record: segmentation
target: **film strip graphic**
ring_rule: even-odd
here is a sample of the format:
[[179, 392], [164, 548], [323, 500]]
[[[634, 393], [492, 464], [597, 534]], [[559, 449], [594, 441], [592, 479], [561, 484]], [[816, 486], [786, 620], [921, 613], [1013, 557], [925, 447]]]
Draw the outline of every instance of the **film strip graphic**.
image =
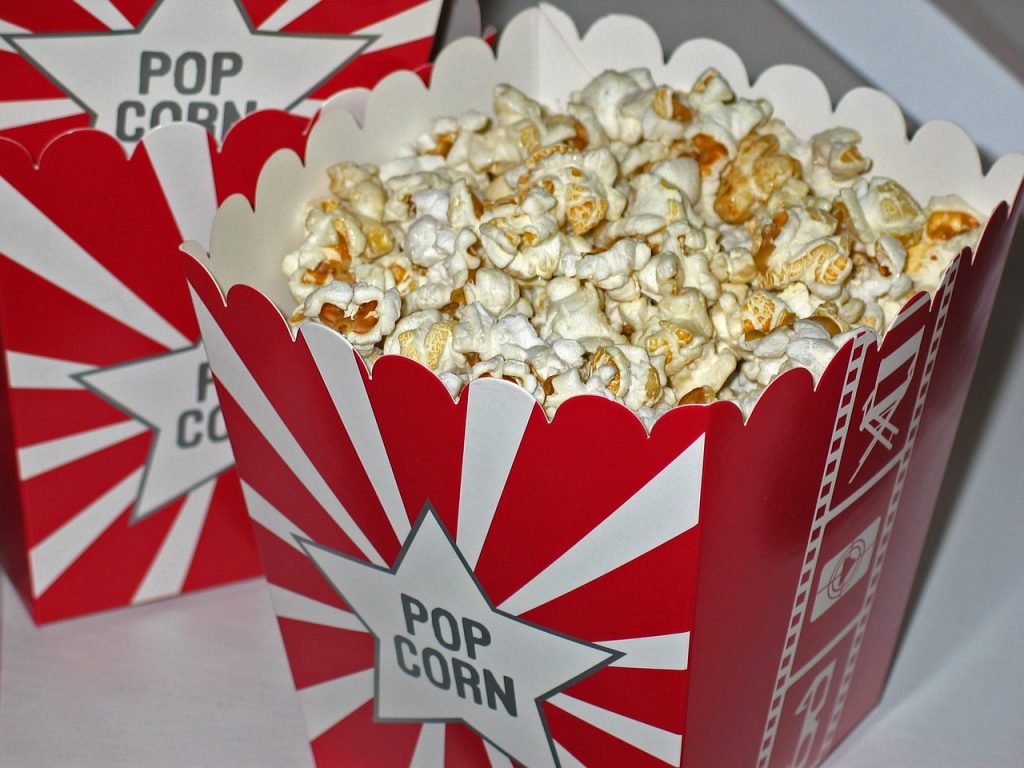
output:
[[[814, 753], [819, 761], [833, 746], [855, 672], [885, 560], [926, 399], [961, 260], [955, 259], [949, 269], [940, 294], [934, 329], [927, 351], [904, 445], [883, 468], [837, 505], [832, 504], [867, 351], [874, 340], [867, 334], [856, 337], [844, 383], [800, 574], [756, 764], [757, 768], [770, 768], [789, 690], [850, 636], [850, 647], [843, 664], [839, 686], [820, 745], [814, 749], [819, 723], [816, 708], [823, 706], [836, 671], [836, 660], [821, 669], [796, 707], [795, 714], [804, 714], [806, 727], [799, 735], [792, 760], [777, 763], [792, 768], [807, 768]], [[864, 548], [871, 563], [861, 610], [818, 653], [795, 669], [802, 631], [806, 624], [808, 609], [812, 609], [811, 621], [817, 618], [818, 606], [810, 607], [826, 527], [892, 471], [897, 473], [879, 531], [878, 518], [861, 536], [871, 544]], [[915, 367], [924, 329], [887, 357], [880, 366], [879, 381], [900, 366], [907, 366], [906, 384], [876, 403], [872, 397], [865, 405], [865, 420], [860, 427], [873, 435], [867, 453], [880, 443], [890, 448], [895, 428], [887, 421], [905, 394]], [[928, 303], [924, 294], [917, 300], [920, 307]], [[917, 308], [911, 306], [903, 317], [909, 317]], [[820, 570], [825, 571], [834, 561], [827, 562]], [[863, 456], [854, 476], [864, 464]]]

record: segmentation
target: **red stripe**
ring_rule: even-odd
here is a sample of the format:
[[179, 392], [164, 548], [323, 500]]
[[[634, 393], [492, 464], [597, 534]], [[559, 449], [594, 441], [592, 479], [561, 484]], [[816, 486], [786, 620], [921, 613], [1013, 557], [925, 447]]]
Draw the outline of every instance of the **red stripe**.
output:
[[[0, 258], [0, 315], [3, 319], [4, 346], [10, 350], [103, 366], [166, 352], [165, 348], [81, 300], [77, 297], [5, 258]], [[67, 283], [69, 290], [74, 288], [72, 276], [68, 275]]]
[[0, 18], [33, 33], [56, 33], [105, 31], [109, 29], [72, 0], [46, 0], [46, 2], [6, 2], [0, 12]]
[[444, 765], [448, 768], [458, 768], [474, 766], [481, 768], [487, 768], [491, 765], [481, 737], [467, 726], [460, 723], [452, 723], [445, 728], [445, 748]]
[[377, 361], [367, 393], [411, 522], [417, 519], [425, 504], [429, 501], [452, 536], [457, 534], [458, 493], [460, 484], [466, 409], [464, 403], [457, 406], [435, 375], [413, 361], [399, 356], [386, 356]]
[[318, 768], [382, 768], [386, 766], [409, 766], [422, 726], [417, 723], [377, 723], [373, 717], [373, 701], [364, 705], [313, 741], [311, 745]]
[[549, 704], [543, 704], [543, 710], [548, 722], [553, 738], [582, 763], [589, 766], [629, 766], [629, 768], [666, 768], [666, 763], [613, 737], [606, 733]]
[[284, 462], [263, 435], [222, 386], [218, 391], [228, 430], [234, 445], [240, 446], [238, 452], [239, 470], [249, 485], [271, 505], [289, 518], [296, 526], [317, 543], [353, 557], [362, 557], [361, 553]]
[[687, 670], [675, 671], [608, 667], [565, 690], [566, 694], [607, 710], [674, 733], [682, 733], [685, 725], [686, 693], [689, 674]]
[[118, 607], [128, 604], [144, 577], [176, 516], [176, 508], [169, 508], [134, 524], [129, 524], [129, 509], [90, 547], [68, 569], [38, 601], [36, 612], [41, 622]]
[[39, 71], [34, 65], [16, 52], [0, 51], [0, 101], [12, 101], [61, 98], [67, 98], [65, 91]]
[[301, 689], [375, 667], [374, 636], [369, 633], [324, 626], [279, 617], [278, 621], [285, 646], [288, 650], [288, 657], [296, 689]]
[[230, 469], [217, 479], [204, 525], [186, 578], [182, 587], [182, 593], [260, 575], [262, 571], [236, 473]]
[[126, 19], [131, 23], [133, 27], [138, 27], [139, 25], [155, 4], [154, 0], [112, 0], [112, 2]]
[[310, 94], [310, 98], [325, 99], [331, 95], [347, 88], [360, 87], [372, 88], [384, 77], [394, 71], [402, 69], [413, 69], [422, 65], [428, 60], [433, 43], [433, 37], [426, 37], [411, 42], [364, 54], [349, 63], [314, 92]]
[[245, 195], [250, 201], [254, 200], [257, 179], [266, 159], [279, 149], [288, 148], [300, 154], [304, 148], [309, 119], [274, 110], [259, 110], [236, 123], [230, 128], [219, 151], [212, 153], [218, 203], [232, 194], [239, 193]]
[[[475, 572], [497, 605], [570, 548], [618, 508], [693, 442], [702, 426], [701, 422], [666, 421], [650, 438], [634, 414], [612, 401], [594, 396], [575, 398], [560, 406], [550, 425], [538, 410], [530, 420]], [[558, 502], [558, 514], [552, 514], [552, 504]]]
[[89, 127], [91, 118], [83, 111], [81, 114], [27, 125], [0, 130], [0, 137], [15, 142], [25, 148], [33, 158], [38, 159], [42, 154], [46, 146], [56, 137], [67, 131]]
[[305, 553], [287, 544], [256, 522], [253, 526], [253, 533], [269, 583], [320, 602], [346, 610], [350, 609]]
[[147, 457], [150, 440], [149, 434], [143, 434], [105, 450], [93, 454], [24, 482], [22, 486], [23, 512], [25, 519], [26, 542], [29, 548], [34, 547], [125, 478], [134, 470], [143, 466]]
[[365, 27], [376, 24], [417, 5], [409, 0], [376, 0], [372, 2], [357, 3], [326, 0], [321, 1], [283, 28], [282, 31], [297, 33], [324, 34], [354, 33]]
[[89, 430], [131, 420], [127, 414], [91, 392], [80, 390], [15, 389], [10, 391], [10, 400], [14, 430], [14, 442], [20, 448]]

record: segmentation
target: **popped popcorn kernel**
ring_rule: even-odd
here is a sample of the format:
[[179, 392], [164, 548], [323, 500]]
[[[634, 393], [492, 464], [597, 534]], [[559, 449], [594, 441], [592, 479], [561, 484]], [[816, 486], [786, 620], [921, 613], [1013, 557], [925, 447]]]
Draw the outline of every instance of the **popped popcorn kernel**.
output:
[[509, 84], [495, 88], [492, 118], [477, 111], [437, 118], [415, 142], [378, 165], [342, 161], [327, 168], [328, 195], [311, 201], [304, 212], [305, 237], [280, 263], [297, 306], [291, 323], [319, 322], [345, 335], [368, 364], [385, 354], [402, 354], [434, 370], [454, 398], [474, 379], [501, 378], [527, 390], [550, 416], [564, 400], [582, 394], [603, 396], [629, 406], [648, 427], [673, 406], [732, 400], [748, 416], [766, 386], [792, 367], [805, 367], [816, 381], [848, 336], [863, 327], [883, 334], [914, 292], [936, 290], [951, 259], [978, 240], [986, 220], [957, 195], [936, 196], [922, 205], [897, 180], [869, 175], [873, 162], [862, 154], [858, 132], [838, 125], [804, 140], [793, 133], [766, 101], [740, 97], [716, 69], [705, 70], [688, 91], [655, 81], [646, 69], [602, 72], [555, 111]]

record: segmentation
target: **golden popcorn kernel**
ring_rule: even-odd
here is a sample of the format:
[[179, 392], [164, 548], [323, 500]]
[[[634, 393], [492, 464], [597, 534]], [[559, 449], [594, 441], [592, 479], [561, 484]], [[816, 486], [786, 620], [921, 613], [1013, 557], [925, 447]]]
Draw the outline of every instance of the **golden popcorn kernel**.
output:
[[579, 120], [572, 118], [572, 122], [576, 131], [576, 135], [567, 142], [570, 147], [577, 151], [583, 151], [589, 146], [590, 140], [589, 133], [586, 128]]
[[692, 389], [686, 393], [680, 398], [679, 403], [684, 405], [693, 404], [709, 404], [715, 401], [715, 394], [713, 390], [705, 386], [699, 386]]
[[613, 358], [604, 347], [598, 347], [590, 361], [590, 366], [589, 375], [593, 376], [601, 367], [610, 366], [614, 368], [615, 372], [606, 386], [607, 389], [614, 394], [618, 394], [621, 386], [621, 372], [617, 364]]
[[[559, 143], [537, 148], [527, 159], [525, 163], [528, 168], [533, 168], [542, 160], [547, 157], [557, 154], [561, 154], [569, 152], [571, 148], [566, 144]], [[519, 184], [525, 184], [528, 178], [523, 178]]]
[[763, 227], [759, 234], [755, 237], [752, 248], [755, 267], [762, 275], [768, 271], [769, 266], [768, 262], [775, 249], [774, 240], [788, 221], [790, 215], [785, 211], [778, 211], [772, 217], [771, 221]]
[[538, 128], [533, 122], [524, 120], [520, 122], [520, 127], [518, 131], [518, 139], [520, 146], [529, 153], [535, 152], [540, 142], [540, 133]]
[[347, 232], [344, 223], [340, 218], [333, 221], [333, 226], [337, 234], [338, 240], [337, 244], [332, 248], [337, 252], [341, 262], [347, 266], [351, 264], [352, 257], [347, 237]]
[[696, 159], [703, 175], [710, 175], [713, 167], [721, 160], [728, 157], [728, 149], [708, 134], [698, 133], [691, 140], [692, 146], [697, 150]]
[[365, 254], [369, 260], [373, 260], [389, 253], [393, 251], [395, 246], [395, 240], [390, 230], [385, 226], [375, 222], [369, 222], [363, 227], [367, 240], [368, 249]]
[[934, 211], [928, 218], [925, 228], [925, 233], [928, 239], [934, 241], [945, 241], [972, 229], [976, 228], [981, 224], [973, 216], [966, 212], [954, 211]]
[[478, 197], [476, 193], [472, 192], [470, 194], [474, 215], [476, 218], [480, 218], [483, 214], [485, 210], [483, 201]]
[[330, 198], [322, 199], [319, 204], [320, 209], [325, 213], [331, 213], [338, 209], [339, 203], [338, 199]]
[[437, 155], [447, 157], [459, 134], [453, 132], [449, 132], [438, 135], [434, 137], [436, 142], [435, 146], [425, 151], [424, 154], [431, 155]]
[[455, 323], [452, 319], [433, 324], [424, 339], [424, 348], [427, 354], [426, 364], [432, 369], [436, 369], [443, 355], [446, 346], [452, 336]]
[[749, 330], [744, 330], [744, 339], [749, 342], [758, 340], [765, 337], [767, 334], [763, 331], [755, 329], [751, 329]]
[[923, 235], [923, 228], [919, 228], [904, 233], [900, 233], [892, 235], [903, 244], [904, 248], [908, 250], [921, 242]]
[[325, 303], [322, 307], [318, 317], [321, 322], [344, 334], [365, 334], [372, 330], [380, 320], [375, 311], [378, 303], [375, 299], [358, 306], [354, 317], [347, 317], [340, 308], [330, 303]]
[[652, 367], [648, 367], [645, 382], [645, 396], [648, 405], [652, 405], [657, 402], [660, 397], [662, 389], [661, 383], [656, 369]]
[[346, 265], [336, 260], [327, 259], [322, 261], [313, 269], [307, 269], [301, 278], [301, 282], [308, 285], [324, 285], [331, 280], [339, 280], [353, 285], [356, 279], [348, 270]]
[[828, 332], [830, 336], [835, 336], [842, 332], [841, 328], [835, 320], [827, 315], [819, 314], [815, 314], [805, 319], [818, 324], [824, 328]]
[[649, 356], [664, 355], [666, 365], [670, 365], [672, 358], [671, 346], [666, 338], [659, 336], [651, 336], [646, 341], [646, 349]]
[[827, 241], [815, 247], [809, 254], [814, 264], [814, 277], [815, 281], [824, 285], [835, 285], [839, 283], [847, 272], [850, 265], [850, 258], [841, 253], [833, 243]]
[[292, 324], [298, 324], [306, 317], [302, 308], [299, 308], [290, 316], [289, 321]]

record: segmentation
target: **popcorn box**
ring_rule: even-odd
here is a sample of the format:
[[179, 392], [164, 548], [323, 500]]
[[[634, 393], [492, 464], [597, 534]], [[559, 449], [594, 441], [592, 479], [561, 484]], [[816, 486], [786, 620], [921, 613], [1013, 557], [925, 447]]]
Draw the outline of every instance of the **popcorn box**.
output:
[[[278, 152], [261, 171], [255, 203], [230, 197], [215, 217], [211, 254], [190, 242], [184, 262], [202, 335], [213, 365], [244, 491], [317, 765], [795, 767], [816, 766], [880, 696], [930, 517], [1020, 206], [1024, 156], [1006, 156], [983, 176], [976, 149], [963, 131], [949, 123], [928, 123], [909, 141], [897, 104], [877, 91], [858, 88], [833, 109], [821, 81], [805, 69], [772, 67], [751, 85], [735, 52], [712, 40], [689, 41], [664, 62], [654, 30], [635, 18], [616, 16], [597, 23], [581, 38], [566, 15], [544, 4], [517, 17], [505, 31], [494, 54], [479, 41], [457, 41], [438, 56], [429, 90], [409, 74], [391, 75], [370, 93], [362, 126], [342, 111], [325, 116], [311, 132], [303, 157]], [[921, 293], [908, 302], [882, 340], [864, 331], [843, 346], [815, 385], [807, 370], [791, 370], [769, 386], [747, 420], [731, 402], [676, 407], [647, 430], [636, 416], [615, 402], [587, 395], [567, 400], [549, 420], [530, 394], [505, 380], [474, 380], [455, 401], [433, 373], [409, 359], [385, 355], [368, 371], [348, 341], [323, 325], [288, 326], [293, 301], [278, 264], [301, 241], [304, 207], [325, 190], [325, 168], [342, 159], [379, 163], [416, 138], [432, 117], [488, 109], [493, 85], [505, 81], [554, 106], [605, 68], [649, 67], [656, 81], [687, 87], [710, 65], [720, 69], [740, 96], [766, 97], [800, 136], [843, 124], [860, 132], [875, 173], [900, 179], [918, 199], [953, 190], [991, 215], [979, 245], [956, 256], [933, 298]]]
[[0, 239], [0, 334], [3, 338], [4, 560], [39, 623], [257, 575], [259, 568], [210, 372], [177, 264], [181, 239], [206, 239], [216, 204], [232, 193], [252, 195], [259, 166], [276, 149], [301, 146], [309, 118], [336, 96], [340, 104], [350, 103], [388, 71], [427, 64], [442, 0], [393, 0], [360, 6], [353, 2], [273, 3], [224, 0], [117, 1], [104, 3], [4, 3], [0, 9], [0, 194], [4, 204]]

